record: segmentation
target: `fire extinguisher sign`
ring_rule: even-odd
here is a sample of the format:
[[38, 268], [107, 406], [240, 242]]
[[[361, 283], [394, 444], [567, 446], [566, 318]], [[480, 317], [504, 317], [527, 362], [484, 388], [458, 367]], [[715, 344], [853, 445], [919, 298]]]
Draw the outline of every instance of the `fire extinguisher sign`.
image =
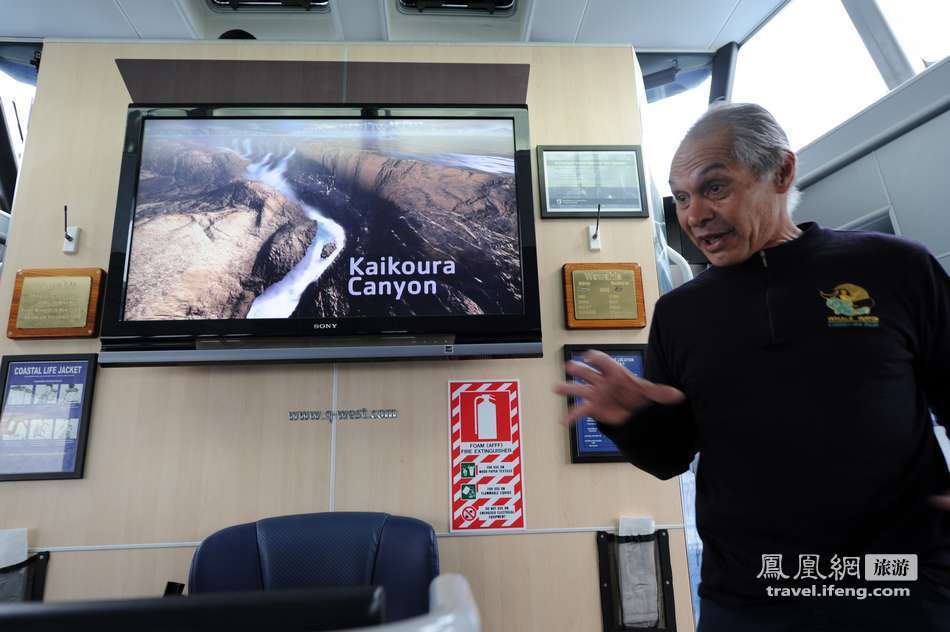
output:
[[451, 531], [472, 531], [521, 529], [525, 527], [523, 489], [519, 384], [517, 380], [497, 381], [449, 381], [451, 480], [450, 491]]

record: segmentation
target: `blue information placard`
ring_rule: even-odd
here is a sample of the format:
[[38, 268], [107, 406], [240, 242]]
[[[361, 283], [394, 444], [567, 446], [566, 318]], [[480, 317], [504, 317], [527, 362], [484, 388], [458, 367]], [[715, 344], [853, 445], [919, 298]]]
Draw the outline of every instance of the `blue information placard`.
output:
[[[627, 460], [620, 452], [615, 444], [600, 431], [595, 420], [590, 417], [582, 417], [571, 430], [572, 463], [597, 462], [622, 462]], [[583, 362], [583, 354], [589, 350], [594, 349], [604, 352], [634, 374], [640, 377], [644, 376], [645, 345], [565, 345], [565, 360]], [[569, 406], [583, 405], [583, 398], [569, 398]], [[577, 378], [569, 377], [570, 380], [579, 383], [585, 383]]]
[[53, 478], [81, 478], [96, 362], [96, 355], [54, 356], [5, 356], [2, 363], [3, 394], [0, 418], [0, 480], [48, 479]]

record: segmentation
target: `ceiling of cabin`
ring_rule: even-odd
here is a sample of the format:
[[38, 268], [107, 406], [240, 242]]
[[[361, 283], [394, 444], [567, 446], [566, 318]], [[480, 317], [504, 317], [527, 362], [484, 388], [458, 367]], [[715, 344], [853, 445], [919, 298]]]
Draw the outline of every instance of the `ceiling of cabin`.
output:
[[322, 12], [295, 9], [272, 12], [250, 12], [212, 9], [206, 0], [3, 0], [0, 4], [0, 38], [36, 40], [45, 38], [154, 39], [196, 40], [215, 39], [229, 29], [244, 29], [264, 41], [394, 41], [462, 43], [467, 42], [543, 42], [593, 44], [629, 44], [641, 52], [712, 52], [730, 41], [743, 42], [789, 0], [518, 0], [516, 11], [511, 16], [421, 14], [399, 10], [396, 0], [330, 0], [330, 11]]

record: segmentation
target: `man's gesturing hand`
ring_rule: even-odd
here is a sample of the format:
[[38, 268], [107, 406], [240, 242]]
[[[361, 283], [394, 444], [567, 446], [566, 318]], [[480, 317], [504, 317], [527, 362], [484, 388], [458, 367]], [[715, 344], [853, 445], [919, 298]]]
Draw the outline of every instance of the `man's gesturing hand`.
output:
[[568, 382], [556, 384], [553, 390], [559, 394], [584, 399], [583, 403], [570, 409], [561, 421], [566, 425], [572, 425], [587, 415], [605, 424], [618, 425], [627, 420], [632, 414], [654, 402], [666, 405], [678, 404], [685, 400], [684, 393], [673, 387], [654, 383], [637, 377], [603, 352], [592, 350], [582, 356], [590, 366], [575, 361], [567, 362], [566, 373], [587, 383], [583, 384]]

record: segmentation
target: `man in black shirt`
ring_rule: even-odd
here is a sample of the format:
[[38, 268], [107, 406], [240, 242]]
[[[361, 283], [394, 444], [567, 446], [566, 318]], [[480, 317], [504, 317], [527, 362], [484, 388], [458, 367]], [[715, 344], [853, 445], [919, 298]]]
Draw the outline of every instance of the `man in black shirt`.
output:
[[[692, 281], [660, 298], [654, 309], [643, 381], [602, 354], [590, 352], [587, 364], [569, 363], [567, 372], [587, 384], [558, 384], [556, 392], [585, 400], [568, 414], [566, 423], [592, 416], [634, 465], [664, 480], [683, 473], [698, 452], [696, 519], [703, 545], [700, 632], [756, 630], [950, 630], [950, 514], [945, 512], [950, 475], [933, 431], [931, 414], [946, 427], [950, 421], [950, 278], [923, 246], [909, 240], [877, 234], [827, 230], [812, 223], [795, 226], [790, 214], [798, 194], [794, 186], [796, 160], [784, 133], [768, 112], [751, 104], [715, 106], [692, 127], [673, 160], [670, 181], [681, 226], [714, 266]], [[881, 588], [910, 588], [910, 597], [888, 596]], [[917, 563], [918, 580], [905, 581]]]

